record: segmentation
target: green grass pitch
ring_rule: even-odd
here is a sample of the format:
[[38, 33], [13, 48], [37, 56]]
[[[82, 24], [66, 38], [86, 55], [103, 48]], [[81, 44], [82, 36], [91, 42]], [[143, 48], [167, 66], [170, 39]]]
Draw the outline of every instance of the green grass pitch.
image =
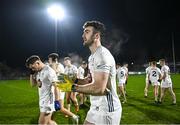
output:
[[[126, 104], [122, 104], [123, 111], [122, 115], [121, 124], [180, 124], [180, 74], [175, 74], [177, 75], [172, 75], [173, 85], [177, 100], [177, 105], [171, 105], [172, 101], [171, 96], [167, 93], [163, 104], [154, 104], [153, 89], [151, 86], [149, 90], [148, 98], [144, 98], [145, 75], [137, 75], [129, 76], [127, 87], [127, 94], [128, 94], [127, 98], [128, 102]], [[37, 88], [30, 87], [28, 80], [4, 80], [0, 82], [0, 124], [37, 124], [39, 114], [38, 99], [38, 95]], [[72, 124], [71, 118], [65, 118], [64, 115], [59, 112], [55, 112], [54, 117], [55, 121], [59, 124]], [[77, 113], [80, 117], [80, 123], [84, 123], [83, 122], [86, 116], [87, 111], [89, 107], [82, 109]], [[72, 110], [74, 113], [74, 106]]]

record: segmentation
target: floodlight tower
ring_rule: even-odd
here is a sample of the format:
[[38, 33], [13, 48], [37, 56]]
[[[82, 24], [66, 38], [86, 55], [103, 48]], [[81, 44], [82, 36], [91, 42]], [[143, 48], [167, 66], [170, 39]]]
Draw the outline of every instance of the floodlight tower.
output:
[[56, 5], [52, 5], [48, 8], [47, 9], [48, 14], [55, 20], [55, 52], [57, 52], [57, 35], [58, 21], [59, 21], [63, 20], [64, 16], [64, 11], [60, 6], [55, 4]]

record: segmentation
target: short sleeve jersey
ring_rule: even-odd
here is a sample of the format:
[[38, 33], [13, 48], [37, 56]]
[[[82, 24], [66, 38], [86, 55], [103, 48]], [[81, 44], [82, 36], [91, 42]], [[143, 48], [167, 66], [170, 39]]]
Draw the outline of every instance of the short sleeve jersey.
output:
[[117, 75], [118, 81], [125, 81], [126, 79], [126, 73], [127, 73], [125, 69], [122, 67], [120, 67], [118, 71], [117, 69]]
[[70, 76], [70, 77], [76, 75], [77, 75], [77, 71], [78, 71], [77, 67], [74, 65], [69, 66], [71, 67], [66, 66], [64, 72], [66, 74]]
[[165, 80], [170, 81], [171, 81], [170, 72], [170, 70], [168, 66], [166, 65], [162, 66], [161, 69], [162, 75], [166, 74], [166, 76]]
[[92, 75], [92, 79], [94, 76], [94, 72], [102, 72], [109, 73], [109, 79], [107, 84], [111, 87], [110, 90], [110, 94], [109, 94], [102, 96], [95, 96], [91, 95], [90, 98], [91, 106], [94, 107], [94, 106], [97, 107], [102, 106], [102, 108], [104, 111], [108, 111], [111, 112], [119, 108], [121, 108], [120, 100], [119, 99], [116, 92], [116, 70], [114, 57], [111, 54], [105, 47], [101, 46], [100, 47], [99, 46], [95, 52], [96, 53], [91, 54], [88, 60], [89, 63], [88, 64], [90, 72]]
[[36, 79], [37, 81], [41, 82], [41, 87], [39, 87], [39, 99], [42, 103], [43, 100], [44, 104], [49, 104], [49, 102], [53, 101], [54, 95], [54, 93], [52, 91], [52, 83], [55, 81], [57, 81], [57, 76], [55, 72], [50, 66], [46, 65], [45, 66], [40, 72], [38, 72]]
[[85, 70], [80, 66], [78, 69], [78, 78], [83, 79], [84, 77]]

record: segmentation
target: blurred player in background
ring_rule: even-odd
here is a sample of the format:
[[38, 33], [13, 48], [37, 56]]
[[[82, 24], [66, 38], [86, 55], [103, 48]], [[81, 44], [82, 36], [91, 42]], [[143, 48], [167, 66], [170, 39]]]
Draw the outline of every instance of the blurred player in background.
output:
[[118, 87], [119, 93], [121, 93], [123, 95], [124, 99], [125, 100], [121, 103], [126, 103], [127, 101], [124, 88], [126, 80], [127, 76], [126, 78], [127, 74], [126, 75], [127, 71], [126, 72], [125, 68], [123, 68], [121, 64], [118, 64], [117, 75]]
[[[59, 55], [56, 53], [52, 53], [48, 55], [48, 58], [49, 66], [53, 68], [57, 75], [57, 76], [61, 74], [59, 73], [64, 73], [64, 67], [59, 61]], [[76, 116], [76, 115], [65, 108], [64, 107], [64, 102], [65, 92], [62, 92], [59, 88], [58, 90], [59, 94], [58, 98], [54, 99], [58, 102], [55, 103], [58, 103], [59, 102], [61, 107], [60, 108], [59, 110], [64, 114], [69, 116], [73, 118], [73, 120], [77, 121], [75, 122], [78, 123], [78, 116]]]
[[[26, 64], [27, 68], [31, 69], [32, 71], [36, 72], [36, 75], [30, 75], [30, 79], [31, 85], [36, 85], [38, 86], [39, 96], [39, 100], [40, 114], [38, 124], [49, 124], [56, 125], [56, 122], [51, 119], [52, 114], [55, 110], [54, 105], [55, 98], [57, 98], [58, 94], [57, 89], [54, 83], [56, 80], [57, 82], [57, 77], [55, 72], [52, 68], [47, 65], [44, 64], [39, 57], [40, 56], [33, 55], [26, 60]], [[54, 86], [54, 89], [51, 87]]]
[[[76, 66], [72, 64], [71, 59], [70, 57], [65, 57], [64, 60], [65, 69], [64, 73], [70, 77], [77, 77], [78, 70]], [[70, 112], [70, 105], [71, 107], [70, 103], [71, 99], [75, 107], [76, 112], [80, 111], [79, 110], [78, 102], [76, 96], [77, 93], [75, 92], [66, 92], [66, 98], [67, 108]]]
[[128, 73], [129, 75], [128, 69], [128, 65], [129, 64], [125, 63], [124, 62], [123, 67], [126, 72], [125, 73], [126, 77], [125, 75], [126, 78], [124, 86], [124, 90], [126, 96], [127, 95], [126, 91], [126, 87], [128, 80]]
[[159, 100], [161, 104], [163, 98], [165, 94], [165, 91], [168, 90], [169, 90], [169, 91], [171, 95], [173, 100], [172, 104], [176, 104], [176, 96], [173, 90], [171, 77], [170, 76], [170, 71], [169, 67], [165, 64], [165, 59], [160, 59], [160, 62], [159, 60], [161, 67], [162, 76], [161, 87], [161, 93], [160, 100]]
[[151, 67], [151, 62], [149, 62], [149, 66], [145, 69], [146, 76], [145, 81], [146, 84], [144, 90], [144, 97], [147, 98], [148, 94], [147, 95], [148, 91], [148, 90], [150, 83], [149, 76], [148, 78], [149, 71]]
[[161, 78], [162, 77], [160, 69], [157, 67], [156, 66], [156, 61], [152, 61], [152, 65], [149, 70], [148, 74], [148, 78], [152, 84], [153, 87], [154, 85], [154, 91], [155, 103], [159, 102], [158, 101], [158, 95], [160, 83], [159, 81]]
[[[78, 71], [77, 78], [82, 79], [86, 78], [85, 77], [85, 71], [87, 67], [87, 65], [86, 61], [82, 61], [82, 62], [79, 68], [78, 67]], [[84, 106], [85, 94], [81, 93], [79, 93], [80, 100], [79, 107], [82, 107], [83, 109]]]

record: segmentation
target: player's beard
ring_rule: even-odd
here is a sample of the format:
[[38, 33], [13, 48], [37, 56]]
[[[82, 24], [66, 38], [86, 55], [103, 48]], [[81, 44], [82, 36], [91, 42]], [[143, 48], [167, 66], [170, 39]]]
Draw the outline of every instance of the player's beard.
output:
[[94, 35], [94, 33], [89, 39], [90, 40], [88, 40], [82, 44], [87, 47], [91, 46], [94, 42], [94, 38], [95, 40]]

